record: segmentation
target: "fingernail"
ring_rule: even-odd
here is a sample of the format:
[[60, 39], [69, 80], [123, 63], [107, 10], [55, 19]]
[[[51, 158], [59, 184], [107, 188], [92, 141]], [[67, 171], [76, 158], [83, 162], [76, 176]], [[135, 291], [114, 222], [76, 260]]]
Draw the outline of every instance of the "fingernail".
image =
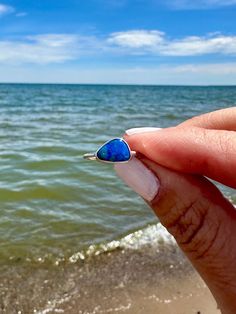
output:
[[125, 131], [125, 134], [130, 135], [138, 134], [139, 133], [143, 133], [156, 131], [161, 130], [161, 128], [151, 127], [142, 127], [138, 128], [132, 128]]
[[147, 168], [139, 159], [133, 157], [128, 163], [118, 164], [115, 165], [115, 170], [118, 176], [132, 189], [142, 197], [146, 200], [150, 202], [154, 199], [158, 192], [160, 185], [159, 181], [152, 171]]

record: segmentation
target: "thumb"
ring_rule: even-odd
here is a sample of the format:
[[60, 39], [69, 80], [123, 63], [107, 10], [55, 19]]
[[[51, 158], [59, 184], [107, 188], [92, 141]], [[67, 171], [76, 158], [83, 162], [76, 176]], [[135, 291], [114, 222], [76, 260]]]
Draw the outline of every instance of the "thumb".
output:
[[236, 213], [232, 204], [226, 200], [218, 189], [209, 181], [203, 177], [178, 173], [158, 165], [152, 161], [140, 156], [141, 160], [134, 157], [128, 164], [118, 164], [114, 166], [117, 173], [124, 181], [147, 201], [156, 213], [162, 223], [175, 238], [178, 244], [198, 271], [208, 285], [221, 308], [228, 309], [227, 313], [235, 313], [236, 303], [236, 287], [235, 283], [236, 273], [235, 269], [236, 251], [235, 245], [236, 237]]

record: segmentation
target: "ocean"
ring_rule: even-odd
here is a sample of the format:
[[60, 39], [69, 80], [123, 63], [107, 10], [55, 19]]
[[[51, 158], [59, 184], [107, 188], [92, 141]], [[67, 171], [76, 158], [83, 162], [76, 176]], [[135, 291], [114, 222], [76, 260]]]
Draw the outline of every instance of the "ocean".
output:
[[[1, 171], [0, 186], [0, 264], [4, 267], [11, 265], [28, 269], [44, 267], [64, 267], [68, 264], [75, 264], [102, 253], [133, 248], [138, 249], [143, 245], [158, 241], [173, 243], [172, 239], [159, 225], [157, 219], [141, 198], [124, 185], [116, 176], [112, 165], [86, 161], [81, 157], [88, 152], [94, 152], [101, 144], [114, 137], [120, 137], [129, 128], [145, 126], [156, 127], [166, 127], [173, 126], [187, 119], [199, 114], [236, 105], [236, 87], [133, 86], [86, 85], [0, 84], [0, 167]], [[236, 202], [236, 194], [234, 190], [221, 187], [226, 196]]]

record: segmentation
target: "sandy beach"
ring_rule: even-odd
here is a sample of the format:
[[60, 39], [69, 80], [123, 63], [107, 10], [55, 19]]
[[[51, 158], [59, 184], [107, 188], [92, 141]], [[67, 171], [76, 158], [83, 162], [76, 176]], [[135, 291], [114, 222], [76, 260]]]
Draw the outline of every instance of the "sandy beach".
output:
[[24, 265], [16, 265], [2, 267], [0, 279], [0, 292], [1, 298], [0, 303], [1, 313], [14, 313], [23, 314], [36, 313], [40, 314], [53, 313], [84, 314], [107, 313], [123, 313], [140, 314], [145, 313], [152, 314], [156, 313], [167, 314], [218, 314], [216, 303], [205, 285], [179, 250], [175, 245], [164, 245], [157, 247], [146, 246], [139, 250], [117, 250], [97, 256], [75, 264], [54, 266], [37, 266], [29, 268]]

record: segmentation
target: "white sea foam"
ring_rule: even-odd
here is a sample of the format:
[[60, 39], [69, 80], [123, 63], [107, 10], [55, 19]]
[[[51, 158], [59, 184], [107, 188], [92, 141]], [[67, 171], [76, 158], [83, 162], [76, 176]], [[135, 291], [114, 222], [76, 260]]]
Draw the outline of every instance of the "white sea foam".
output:
[[174, 238], [170, 234], [159, 222], [158, 224], [149, 226], [143, 229], [130, 234], [120, 240], [120, 246], [121, 248], [130, 249], [138, 249], [146, 245], [157, 245], [164, 242], [164, 243], [169, 244], [174, 244], [175, 242]]
[[166, 245], [170, 244], [174, 245], [176, 243], [174, 238], [169, 233], [160, 223], [154, 225], [150, 225], [143, 229], [134, 232], [124, 237], [119, 240], [115, 240], [104, 244], [98, 245], [93, 245], [89, 246], [87, 250], [78, 252], [72, 255], [69, 259], [70, 263], [75, 263], [79, 260], [84, 260], [89, 257], [99, 255], [106, 252], [110, 252], [117, 249], [121, 249], [126, 250], [124, 249], [136, 250], [140, 249], [144, 246], [148, 245], [149, 246], [154, 246], [156, 247], [161, 244], [165, 243]]

